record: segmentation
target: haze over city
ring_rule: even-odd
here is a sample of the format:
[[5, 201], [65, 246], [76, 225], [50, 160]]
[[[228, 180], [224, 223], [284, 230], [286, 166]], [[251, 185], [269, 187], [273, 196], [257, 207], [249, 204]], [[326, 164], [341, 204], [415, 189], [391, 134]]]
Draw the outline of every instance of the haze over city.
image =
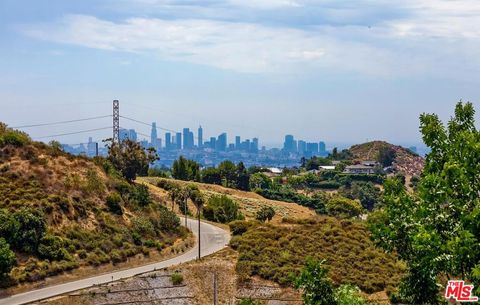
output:
[[[43, 1], [5, 0], [0, 5], [0, 106], [0, 120], [14, 126], [111, 114], [111, 100], [120, 99], [122, 114], [178, 131], [185, 127], [205, 126], [206, 137], [217, 136], [222, 132], [247, 138], [258, 137], [263, 145], [281, 147], [284, 135], [291, 134], [308, 141], [325, 141], [329, 143], [357, 143], [378, 138], [403, 145], [419, 143], [418, 117], [421, 112], [438, 113], [445, 121], [458, 99], [479, 103], [478, 79], [480, 64], [477, 51], [480, 44], [480, 4], [475, 1], [300, 1], [274, 0], [252, 1], [186, 1], [164, 0]], [[111, 135], [108, 129], [91, 134], [81, 134], [58, 138], [65, 143], [85, 142], [92, 135], [96, 141]], [[61, 127], [62, 132], [109, 126], [111, 119], [95, 122], [81, 122]], [[33, 138], [58, 134], [59, 126], [47, 126], [28, 130]], [[126, 127], [149, 135], [150, 129], [130, 123]]]

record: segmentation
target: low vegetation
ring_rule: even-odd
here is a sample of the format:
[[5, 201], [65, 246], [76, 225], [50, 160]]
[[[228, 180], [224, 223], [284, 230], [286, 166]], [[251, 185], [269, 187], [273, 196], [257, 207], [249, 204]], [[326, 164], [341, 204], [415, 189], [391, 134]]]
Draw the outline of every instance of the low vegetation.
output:
[[235, 222], [231, 224], [231, 230], [235, 235], [231, 241], [231, 247], [239, 252], [237, 271], [241, 280], [247, 280], [252, 276], [256, 275], [283, 285], [293, 285], [295, 277], [299, 274], [305, 262], [308, 257], [319, 260], [325, 260], [329, 270], [329, 276], [337, 286], [343, 284], [352, 284], [357, 286], [365, 292], [370, 293], [385, 290], [395, 290], [404, 272], [404, 268], [395, 256], [375, 247], [365, 226], [359, 222], [348, 220], [341, 220], [331, 217], [320, 217], [316, 219], [299, 221], [285, 219], [283, 225], [276, 225], [251, 222]]

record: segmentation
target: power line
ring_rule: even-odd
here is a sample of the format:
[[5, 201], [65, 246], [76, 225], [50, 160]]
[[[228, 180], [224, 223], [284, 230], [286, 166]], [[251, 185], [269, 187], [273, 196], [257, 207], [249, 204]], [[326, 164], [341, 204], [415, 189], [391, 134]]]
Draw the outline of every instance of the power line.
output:
[[[152, 125], [146, 122], [141, 121], [131, 118], [120, 115], [120, 117], [137, 123], [149, 126], [153, 126]], [[177, 131], [165, 128], [157, 126], [156, 125], [156, 129], [158, 129], [175, 133], [179, 131]]]
[[72, 120], [55, 122], [27, 125], [12, 127], [10, 127], [16, 129], [23, 128], [28, 128], [33, 127], [46, 126], [64, 124], [76, 122], [92, 120], [110, 117], [112, 117], [112, 115], [106, 115], [104, 116], [100, 116], [87, 118]]
[[108, 129], [112, 129], [112, 127], [110, 126], [108, 127], [97, 128], [93, 129], [80, 131], [67, 133], [52, 135], [39, 137], [33, 138], [36, 139], [41, 139], [54, 137], [58, 137], [62, 136], [71, 135], [96, 131]]

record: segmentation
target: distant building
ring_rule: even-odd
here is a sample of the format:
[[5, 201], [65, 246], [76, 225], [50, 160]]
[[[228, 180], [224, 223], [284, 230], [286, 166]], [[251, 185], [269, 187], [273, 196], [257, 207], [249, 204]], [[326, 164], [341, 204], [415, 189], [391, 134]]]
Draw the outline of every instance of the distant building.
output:
[[253, 138], [252, 141], [251, 147], [250, 151], [253, 153], [254, 153], [258, 152], [259, 142], [258, 138]]
[[176, 149], [180, 150], [181, 148], [182, 150], [182, 133], [178, 132], [177, 131], [175, 141], [176, 145]]
[[89, 137], [89, 139], [87, 145], [87, 156], [90, 157], [98, 156], [98, 143], [92, 141], [92, 137]]
[[311, 142], [313, 143], [307, 143], [306, 146], [307, 146], [306, 150], [307, 154], [311, 156], [318, 155], [319, 150], [319, 144], [315, 142]]
[[304, 155], [306, 152], [306, 142], [302, 140], [298, 140], [298, 153], [302, 155]]
[[296, 152], [297, 150], [297, 143], [295, 140], [293, 135], [286, 135], [285, 138], [283, 150], [287, 152]]
[[202, 148], [203, 146], [203, 128], [200, 126], [199, 125], [198, 132], [198, 148]]
[[219, 135], [216, 143], [216, 150], [221, 151], [225, 151], [227, 147], [227, 134], [225, 133], [223, 133]]
[[353, 174], [372, 174], [375, 172], [375, 168], [372, 166], [368, 166], [361, 164], [357, 165], [350, 165], [345, 167], [344, 173]]
[[119, 132], [119, 139], [120, 141], [124, 141], [128, 139], [133, 141], [137, 141], [137, 134], [135, 130], [133, 129], [120, 129]]
[[171, 137], [171, 133], [167, 132], [166, 134], [165, 132], [165, 149], [168, 150], [172, 149]]
[[209, 142], [210, 146], [209, 147], [213, 150], [217, 149], [216, 148], [216, 139], [215, 137], [211, 137]]
[[241, 138], [240, 136], [236, 136], [235, 139], [235, 149], [237, 150], [241, 150]]
[[156, 148], [157, 146], [157, 138], [158, 140], [156, 124], [155, 122], [152, 122], [151, 133], [151, 140], [150, 142], [152, 147]]
[[322, 155], [326, 155], [326, 146], [325, 142], [321, 141], [319, 143], [319, 153]]
[[189, 128], [184, 128], [183, 131], [183, 149], [192, 149], [194, 146], [194, 139], [193, 132], [190, 131]]

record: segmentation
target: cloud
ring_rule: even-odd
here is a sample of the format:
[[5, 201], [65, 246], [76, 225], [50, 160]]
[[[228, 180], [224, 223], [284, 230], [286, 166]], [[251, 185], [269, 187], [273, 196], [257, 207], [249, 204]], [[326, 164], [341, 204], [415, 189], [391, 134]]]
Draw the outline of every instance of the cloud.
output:
[[[468, 62], [470, 73], [480, 71], [480, 61], [476, 55], [480, 42], [480, 3], [475, 0], [407, 0], [399, 2], [371, 1], [366, 1], [294, 0], [227, 0], [229, 1], [125, 0], [129, 3], [141, 3], [146, 7], [168, 9], [169, 16], [149, 16], [129, 18], [115, 22], [88, 15], [68, 15], [56, 22], [29, 25], [22, 28], [26, 34], [37, 39], [98, 49], [155, 55], [164, 60], [180, 61], [242, 72], [264, 73], [275, 72], [322, 71], [326, 73], [351, 73], [360, 75], [386, 77], [433, 76], [457, 70], [459, 74], [463, 65]], [[259, 10], [262, 21], [242, 20], [241, 6], [248, 11]], [[263, 12], [270, 9], [281, 9], [288, 13], [271, 15]], [[300, 25], [291, 19], [294, 15], [308, 23]], [[187, 7], [189, 12], [186, 17], [182, 12]], [[200, 17], [192, 18], [196, 11]]]
[[98, 49], [156, 54], [163, 59], [185, 61], [198, 64], [203, 64], [244, 72], [265, 72], [280, 66], [302, 63], [311, 63], [321, 59], [328, 50], [328, 41], [312, 34], [294, 29], [284, 28], [272, 28], [254, 24], [225, 22], [204, 20], [166, 20], [150, 18], [134, 18], [128, 19], [121, 23], [116, 23], [99, 19], [92, 16], [70, 15], [57, 24], [43, 25], [37, 25], [24, 29], [27, 34], [38, 39], [81, 46]]

